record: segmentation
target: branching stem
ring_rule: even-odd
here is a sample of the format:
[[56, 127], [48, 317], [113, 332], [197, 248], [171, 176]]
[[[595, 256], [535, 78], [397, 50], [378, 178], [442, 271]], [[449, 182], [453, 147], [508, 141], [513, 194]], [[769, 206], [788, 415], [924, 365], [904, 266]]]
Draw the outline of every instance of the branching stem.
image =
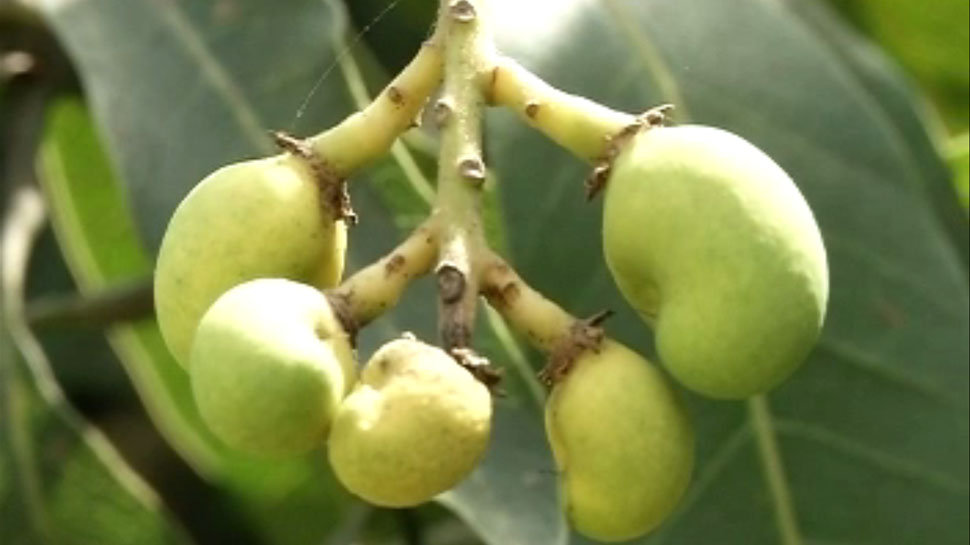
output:
[[445, 40], [444, 81], [441, 97], [434, 106], [433, 114], [441, 130], [441, 144], [439, 155], [438, 193], [433, 212], [441, 221], [441, 246], [436, 270], [439, 286], [439, 331], [445, 350], [469, 346], [474, 323], [478, 293], [478, 260], [487, 250], [481, 216], [481, 189], [486, 175], [482, 149], [482, 117], [485, 104], [481, 89], [492, 55], [491, 35], [488, 26], [487, 2], [480, 0], [442, 0], [439, 13], [438, 28]]
[[518, 275], [508, 263], [494, 253], [490, 253], [485, 265], [482, 269], [482, 292], [491, 306], [497, 310], [511, 327], [527, 338], [532, 345], [544, 352], [551, 352], [567, 338], [571, 328], [577, 319], [532, 288]]
[[438, 254], [438, 230], [433, 217], [412, 232], [408, 238], [380, 260], [358, 271], [346, 280], [338, 287], [328, 291], [328, 297], [345, 320], [351, 322], [354, 332], [394, 306], [408, 285], [414, 278], [424, 275], [430, 271]]
[[602, 335], [598, 319], [578, 320], [527, 285], [512, 268], [489, 248], [484, 236], [481, 195], [486, 171], [482, 149], [482, 123], [484, 110], [489, 103], [505, 105], [520, 113], [528, 123], [589, 162], [604, 161], [616, 136], [642, 123], [637, 116], [614, 111], [588, 100], [555, 89], [513, 61], [496, 54], [491, 36], [488, 0], [441, 0], [435, 36], [374, 102], [333, 129], [311, 140], [314, 152], [328, 160], [330, 168], [343, 175], [388, 149], [393, 139], [405, 129], [439, 79], [443, 79], [442, 91], [430, 114], [440, 129], [440, 143], [437, 193], [431, 217], [386, 257], [355, 274], [327, 295], [354, 332], [393, 306], [411, 279], [434, 268], [439, 287], [439, 330], [442, 346], [467, 367], [478, 359], [470, 347], [478, 297], [483, 294], [511, 325], [538, 348], [551, 355], [547, 378], [567, 368], [573, 354], [596, 343]]
[[340, 178], [347, 177], [357, 170], [387, 153], [398, 136], [414, 124], [430, 94], [440, 84], [442, 71], [442, 49], [436, 34], [424, 44], [415, 57], [404, 69], [366, 108], [351, 115], [339, 124], [309, 139], [310, 146], [319, 157], [326, 162], [333, 173]]

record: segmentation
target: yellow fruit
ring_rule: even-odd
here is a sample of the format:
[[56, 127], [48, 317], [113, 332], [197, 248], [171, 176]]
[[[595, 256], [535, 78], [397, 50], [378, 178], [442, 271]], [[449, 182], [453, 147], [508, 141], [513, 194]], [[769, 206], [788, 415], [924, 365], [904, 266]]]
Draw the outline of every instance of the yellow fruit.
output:
[[643, 535], [657, 527], [671, 512], [682, 497], [689, 483], [693, 462], [694, 437], [689, 420], [681, 404], [660, 371], [638, 355], [620, 344], [606, 339], [598, 350], [587, 352], [577, 359], [564, 379], [555, 385], [546, 405], [545, 417], [547, 433], [560, 474], [562, 502], [568, 519], [577, 531], [591, 538], [603, 541], [622, 541]]
[[257, 279], [232, 288], [213, 304], [200, 321], [191, 353], [189, 370], [194, 396], [201, 415], [214, 434], [232, 447], [257, 454], [277, 456], [298, 454], [322, 445], [340, 402], [353, 385], [356, 375], [355, 357], [349, 340], [323, 294], [313, 287], [283, 279]]
[[375, 353], [362, 372], [360, 381], [341, 406], [333, 425], [328, 444], [330, 462], [339, 480], [353, 493], [374, 504], [390, 507], [402, 507], [420, 504], [453, 487], [475, 467], [484, 454], [488, 441], [492, 408], [490, 394], [486, 388], [442, 350], [414, 340], [400, 339], [386, 344]]
[[322, 205], [317, 181], [297, 158], [285, 155], [233, 164], [215, 171], [196, 186], [177, 208], [170, 221], [160, 248], [155, 275], [154, 293], [158, 321], [168, 347], [181, 365], [186, 365], [198, 321], [213, 302], [228, 289], [248, 280], [275, 277], [292, 279], [323, 288], [337, 284], [342, 272], [346, 242], [345, 226], [342, 221], [334, 222], [328, 210]]
[[654, 326], [661, 361], [681, 383], [694, 390], [716, 398], [741, 398], [761, 393], [779, 384], [803, 362], [820, 333], [828, 297], [827, 257], [816, 222], [804, 198], [788, 175], [762, 151], [736, 135], [709, 127], [683, 126], [651, 129], [636, 135], [615, 161], [605, 192], [603, 236], [606, 261], [621, 292], [646, 321]]

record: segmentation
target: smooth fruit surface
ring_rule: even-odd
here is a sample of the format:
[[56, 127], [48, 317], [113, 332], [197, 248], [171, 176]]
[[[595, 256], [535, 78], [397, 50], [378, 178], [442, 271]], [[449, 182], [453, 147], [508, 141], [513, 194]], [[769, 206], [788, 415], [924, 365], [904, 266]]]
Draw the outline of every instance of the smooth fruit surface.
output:
[[399, 339], [384, 345], [371, 358], [362, 372], [360, 381], [342, 405], [335, 419], [328, 443], [330, 462], [339, 480], [352, 492], [374, 504], [391, 507], [402, 507], [420, 504], [453, 487], [475, 467], [484, 454], [488, 441], [492, 408], [490, 394], [486, 388], [442, 350], [415, 340]]
[[245, 281], [260, 278], [288, 278], [323, 288], [337, 284], [342, 273], [346, 236], [344, 222], [334, 222], [321, 202], [317, 182], [296, 159], [287, 154], [234, 164], [219, 169], [200, 182], [179, 205], [171, 219], [162, 242], [156, 267], [154, 288], [156, 311], [161, 331], [170, 350], [182, 365], [186, 365], [196, 325], [209, 306], [228, 289]]
[[654, 325], [661, 362], [687, 387], [716, 398], [742, 398], [766, 391], [783, 381], [803, 362], [818, 336], [823, 322], [828, 296], [828, 275], [826, 255], [817, 224], [803, 196], [788, 175], [762, 151], [741, 138], [723, 130], [698, 126], [649, 129], [635, 136], [615, 161], [605, 194], [603, 236], [606, 261], [621, 292], [647, 322]]
[[216, 301], [200, 321], [191, 353], [190, 375], [194, 397], [202, 417], [215, 434], [229, 445], [252, 453], [277, 456], [301, 453], [321, 445], [341, 401], [354, 382], [356, 373], [354, 354], [350, 342], [322, 293], [310, 286], [283, 279], [257, 279], [232, 288]]
[[588, 351], [575, 361], [571, 370], [554, 388], [547, 402], [545, 414], [547, 434], [559, 469], [563, 505], [570, 523], [582, 534], [601, 541], [620, 541], [643, 535], [658, 526], [676, 506], [688, 486], [693, 464], [694, 437], [688, 418], [674, 392], [660, 371], [643, 358], [620, 344], [606, 340], [596, 352]]

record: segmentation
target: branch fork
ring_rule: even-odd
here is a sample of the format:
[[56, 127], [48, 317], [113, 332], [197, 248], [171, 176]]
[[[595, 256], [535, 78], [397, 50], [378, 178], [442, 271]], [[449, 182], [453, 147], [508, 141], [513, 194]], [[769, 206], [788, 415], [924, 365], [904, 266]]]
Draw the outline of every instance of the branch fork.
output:
[[[441, 0], [434, 36], [375, 101], [334, 128], [305, 141], [277, 133], [277, 142], [287, 151], [305, 159], [322, 180], [342, 180], [353, 171], [387, 151], [394, 139], [410, 126], [440, 82], [441, 94], [432, 107], [431, 117], [440, 129], [437, 194], [431, 216], [383, 259], [359, 271], [326, 293], [351, 335], [393, 306], [413, 278], [433, 272], [438, 283], [439, 337], [443, 348], [460, 364], [494, 391], [501, 374], [471, 347], [478, 301], [481, 295], [519, 332], [538, 348], [551, 356], [539, 377], [549, 387], [563, 378], [580, 355], [598, 349], [605, 335], [599, 324], [611, 313], [605, 311], [585, 320], [577, 319], [530, 287], [511, 267], [487, 246], [481, 215], [482, 189], [487, 173], [482, 146], [482, 113], [488, 105], [501, 105], [516, 111], [524, 121], [594, 166], [586, 185], [589, 199], [603, 189], [617, 154], [636, 133], [663, 124], [671, 107], [667, 104], [638, 115], [618, 112], [584, 98], [557, 90], [512, 60], [496, 53], [490, 34], [488, 0]], [[338, 198], [331, 204], [346, 215], [350, 205]]]

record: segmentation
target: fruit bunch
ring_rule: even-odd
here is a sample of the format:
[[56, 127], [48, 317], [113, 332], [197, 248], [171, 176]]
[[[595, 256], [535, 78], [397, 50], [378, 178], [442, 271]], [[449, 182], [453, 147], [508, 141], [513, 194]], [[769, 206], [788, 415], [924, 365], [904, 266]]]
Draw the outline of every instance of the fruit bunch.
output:
[[[476, 467], [486, 451], [491, 426], [492, 396], [501, 374], [470, 345], [480, 296], [550, 359], [538, 375], [550, 389], [544, 419], [562, 490], [562, 504], [569, 521], [582, 534], [605, 541], [627, 540], [655, 529], [674, 509], [690, 483], [694, 443], [690, 419], [666, 372], [606, 335], [602, 323], [608, 312], [578, 320], [534, 290], [485, 242], [479, 208], [485, 172], [481, 141], [483, 106], [502, 105], [593, 166], [586, 196], [602, 194], [604, 259], [622, 295], [654, 332], [660, 361], [676, 382], [705, 396], [736, 400], [765, 393], [786, 379], [804, 360], [823, 326], [828, 290], [826, 255], [817, 225], [797, 186], [776, 163], [752, 144], [724, 130], [697, 125], [670, 126], [667, 106], [633, 116], [557, 90], [500, 53], [491, 45], [485, 0], [443, 1], [435, 33], [415, 58], [370, 105], [328, 130], [305, 140], [277, 133], [280, 155], [224, 166], [200, 182], [174, 212], [159, 253], [155, 279], [156, 310], [161, 329], [172, 354], [188, 371], [199, 412], [214, 434], [234, 448], [268, 456], [298, 455], [325, 445], [337, 478], [352, 492], [374, 504], [396, 507], [419, 504], [456, 485]], [[440, 128], [438, 195], [428, 220], [383, 258], [342, 280], [348, 227], [356, 221], [346, 190], [347, 178], [389, 149], [441, 87], [429, 115]], [[412, 279], [429, 272], [438, 277], [440, 349], [407, 335], [383, 345], [359, 370], [354, 340], [359, 330], [394, 306]]]

